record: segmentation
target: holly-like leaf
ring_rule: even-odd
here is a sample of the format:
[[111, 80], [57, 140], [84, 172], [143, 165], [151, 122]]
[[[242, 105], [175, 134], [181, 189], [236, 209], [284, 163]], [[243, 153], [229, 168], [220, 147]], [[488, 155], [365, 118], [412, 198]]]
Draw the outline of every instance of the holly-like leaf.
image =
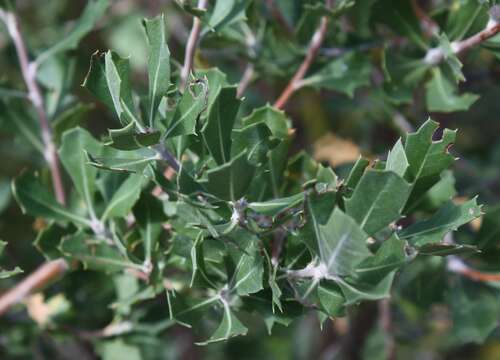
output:
[[479, 96], [471, 93], [466, 93], [458, 95], [456, 89], [451, 81], [447, 79], [439, 68], [435, 68], [432, 72], [432, 79], [426, 84], [426, 97], [427, 109], [432, 112], [443, 112], [447, 113], [449, 112], [464, 111], [469, 109], [471, 105], [475, 103]]
[[94, 196], [96, 188], [95, 183], [97, 169], [87, 164], [86, 150], [100, 156], [103, 152], [103, 145], [92, 137], [87, 131], [81, 128], [76, 128], [69, 131], [64, 134], [61, 147], [59, 151], [59, 155], [62, 163], [71, 178], [76, 189], [84, 201], [91, 216], [95, 217], [94, 204]]
[[207, 341], [198, 343], [200, 345], [205, 345], [216, 342], [227, 340], [230, 338], [241, 335], [246, 335], [248, 330], [240, 321], [235, 315], [231, 309], [228, 303], [224, 300], [222, 301], [224, 310], [223, 315], [221, 322], [218, 327], [212, 335]]
[[371, 69], [371, 65], [366, 56], [354, 53], [350, 53], [340, 58], [330, 62], [323, 68], [316, 73], [304, 79], [300, 84], [304, 86], [312, 86], [318, 88], [323, 88], [340, 92], [352, 97], [356, 89], [370, 84]]
[[167, 130], [165, 132], [165, 138], [169, 137], [173, 137], [181, 135], [188, 135], [196, 133], [196, 125], [201, 113], [205, 111], [208, 105], [208, 81], [205, 79], [199, 79], [189, 83], [177, 105], [172, 119], [167, 126]]
[[135, 122], [132, 122], [120, 129], [109, 129], [110, 140], [111, 139], [110, 143], [105, 144], [121, 150], [133, 150], [148, 147], [159, 143], [161, 134], [158, 130], [153, 130], [144, 132], [139, 130]]
[[134, 114], [134, 106], [132, 98], [132, 91], [129, 77], [130, 73], [130, 69], [129, 60], [121, 58], [115, 53], [109, 51], [106, 53], [101, 53], [97, 52], [92, 55], [89, 71], [82, 85], [86, 88], [109, 108], [114, 111], [123, 125], [138, 121]]
[[162, 15], [150, 20], [146, 19], [142, 22], [145, 30], [148, 42], [148, 69], [149, 89], [148, 93], [149, 101], [148, 119], [150, 128], [154, 126], [154, 121], [157, 109], [163, 96], [165, 96], [170, 85], [170, 52], [166, 43], [165, 24], [164, 16]]
[[62, 241], [60, 247], [60, 251], [66, 256], [77, 259], [83, 263], [86, 268], [108, 272], [115, 272], [129, 268], [142, 270], [142, 267], [123, 257], [121, 253], [113, 246], [105, 243], [104, 239], [96, 238], [87, 234], [82, 231], [80, 231], [72, 235], [66, 236]]
[[245, 193], [251, 183], [255, 168], [247, 161], [247, 157], [245, 151], [229, 162], [225, 164], [207, 171], [207, 182], [202, 183], [210, 193], [224, 200], [231, 201], [235, 201], [241, 198]]
[[220, 165], [224, 164], [230, 160], [231, 152], [231, 134], [239, 107], [241, 101], [236, 98], [236, 87], [222, 87], [217, 97], [211, 107], [207, 122], [202, 130], [204, 141], [214, 159]]
[[248, 204], [248, 208], [252, 209], [254, 211], [267, 216], [276, 216], [276, 215], [301, 204], [304, 200], [304, 194], [299, 192], [298, 194], [283, 198], [278, 198], [262, 202], [253, 202]]
[[319, 252], [320, 261], [325, 266], [328, 276], [338, 278], [338, 277], [351, 275], [360, 263], [370, 256], [371, 254], [366, 245], [367, 235], [354, 220], [336, 207], [327, 222], [323, 225], [317, 222], [315, 214], [312, 215], [313, 226]]
[[128, 214], [139, 197], [144, 177], [141, 175], [132, 174], [123, 182], [108, 203], [101, 217], [103, 221], [110, 218], [117, 217], [124, 217]]
[[90, 221], [82, 216], [71, 211], [61, 206], [47, 189], [41, 184], [36, 176], [30, 173], [26, 172], [15, 179], [12, 184], [12, 190], [15, 197], [23, 212], [32, 215], [63, 222], [72, 222], [78, 226], [90, 226]]
[[353, 195], [345, 201], [346, 207], [346, 213], [358, 222], [363, 230], [369, 235], [373, 234], [399, 219], [403, 208], [409, 195], [411, 186], [403, 179], [392, 171], [369, 170], [364, 173], [354, 191]]
[[[5, 270], [0, 267], [0, 279], [5, 279], [14, 276], [18, 274], [23, 273], [23, 269], [22, 271], [19, 267], [16, 267], [12, 270]], [[1, 256], [7, 243], [3, 241], [0, 240], [0, 256]]]
[[476, 197], [460, 205], [456, 205], [450, 201], [439, 209], [439, 211], [430, 218], [411, 225], [400, 232], [399, 235], [402, 239], [407, 239], [412, 245], [419, 246], [440, 243], [444, 236], [451, 231], [455, 231], [459, 227], [473, 220], [481, 215], [481, 206], [477, 205]]
[[389, 152], [387, 157], [385, 169], [391, 171], [392, 171], [401, 177], [404, 177], [407, 170], [409, 166], [409, 164], [404, 148], [402, 141], [399, 139], [394, 146]]
[[162, 230], [162, 224], [165, 219], [163, 210], [163, 206], [160, 200], [150, 194], [143, 193], [134, 207], [133, 212], [139, 226], [140, 233], [143, 240], [145, 257], [145, 264], [150, 264], [158, 240]]
[[413, 184], [412, 192], [405, 209], [408, 209], [435, 184], [440, 180], [440, 174], [454, 162], [454, 157], [447, 151], [455, 140], [456, 135], [456, 131], [445, 129], [440, 140], [433, 140], [434, 134], [438, 128], [439, 124], [429, 119], [414, 133], [408, 134], [405, 143], [405, 151], [409, 164], [409, 168], [405, 175], [405, 179]]

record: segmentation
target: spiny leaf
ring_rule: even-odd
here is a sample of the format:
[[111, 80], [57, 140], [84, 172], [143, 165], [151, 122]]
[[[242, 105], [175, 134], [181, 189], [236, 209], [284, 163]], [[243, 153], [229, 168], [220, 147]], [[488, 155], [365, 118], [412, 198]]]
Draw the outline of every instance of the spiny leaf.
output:
[[368, 170], [364, 173], [354, 191], [353, 195], [345, 201], [346, 207], [346, 213], [356, 220], [369, 236], [373, 234], [387, 226], [392, 222], [397, 221], [405, 204], [410, 192], [410, 185], [399, 176], [391, 171]]
[[157, 109], [162, 97], [165, 96], [170, 85], [170, 53], [166, 42], [165, 29], [165, 23], [164, 16], [160, 15], [154, 19], [148, 20], [146, 19], [142, 22], [147, 36], [149, 46], [148, 57], [149, 97], [149, 113], [148, 115], [150, 128], [154, 126], [154, 121]]
[[240, 103], [236, 96], [236, 87], [222, 87], [210, 110], [207, 122], [202, 130], [204, 141], [211, 154], [218, 164], [221, 165], [229, 161], [231, 154], [231, 134], [234, 124]]
[[426, 220], [415, 223], [404, 229], [399, 234], [402, 239], [407, 239], [412, 245], [419, 246], [439, 243], [448, 232], [454, 231], [459, 227], [473, 220], [481, 215], [481, 206], [477, 205], [476, 197], [460, 205], [456, 205], [450, 201], [439, 209], [439, 211], [430, 218]]

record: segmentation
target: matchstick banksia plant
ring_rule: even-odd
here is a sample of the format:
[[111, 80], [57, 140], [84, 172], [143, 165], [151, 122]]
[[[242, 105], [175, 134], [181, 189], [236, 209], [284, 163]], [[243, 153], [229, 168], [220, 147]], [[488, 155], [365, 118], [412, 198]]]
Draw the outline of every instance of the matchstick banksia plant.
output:
[[[466, 111], [479, 97], [457, 88], [465, 79], [458, 56], [479, 45], [498, 55], [499, 7], [486, 1], [467, 1], [456, 10], [442, 2], [431, 20], [415, 2], [294, 1], [298, 18], [293, 26], [279, 14], [283, 1], [269, 2], [224, 0], [177, 3], [176, 10], [194, 18], [183, 58], [169, 49], [168, 19], [161, 15], [141, 21], [146, 51], [146, 87], [134, 74], [130, 59], [112, 50], [94, 52], [80, 91], [96, 100], [95, 122], [101, 114], [111, 113], [115, 121], [105, 133], [90, 130], [79, 121], [90, 109], [77, 101], [66, 79], [52, 79], [53, 66], [64, 66], [82, 38], [100, 21], [109, 5], [105, 0], [91, 0], [67, 36], [30, 60], [14, 6], [6, 4], [0, 12], [14, 46], [28, 93], [8, 89], [0, 91], [1, 120], [39, 151], [47, 165], [23, 169], [12, 181], [12, 193], [23, 213], [37, 219], [37, 233], [34, 244], [48, 263], [21, 281], [20, 268], [1, 270], [0, 278], [10, 278], [13, 289], [0, 296], [0, 313], [7, 317], [29, 295], [58, 278], [84, 273], [95, 275], [94, 292], [105, 282], [113, 284], [114, 297], [98, 304], [111, 310], [111, 321], [99, 336], [88, 336], [102, 357], [111, 359], [126, 350], [131, 358], [155, 358], [144, 339], [184, 326], [192, 329], [192, 343], [203, 345], [249, 334], [262, 323], [270, 334], [278, 324], [287, 326], [309, 314], [320, 326], [349, 316], [364, 304], [378, 302], [381, 312], [395, 300], [399, 307], [397, 321], [416, 322], [420, 302], [432, 302], [432, 295], [418, 294], [415, 283], [433, 276], [440, 303], [445, 303], [457, 323], [469, 330], [455, 331], [455, 343], [482, 342], [494, 328], [496, 290], [486, 284], [497, 281], [496, 274], [479, 271], [473, 265], [487, 264], [493, 220], [483, 213], [475, 195], [457, 196], [453, 173], [457, 157], [452, 144], [464, 134], [441, 126], [426, 113]], [[297, 90], [307, 88], [338, 92], [350, 96], [373, 85], [371, 99], [388, 113], [412, 104], [418, 91], [424, 110], [416, 128], [409, 127], [377, 156], [367, 155], [338, 166], [319, 160], [297, 145], [297, 122], [285, 109]], [[214, 66], [192, 66], [201, 38], [224, 55], [224, 46], [238, 46], [249, 62], [239, 83]], [[383, 358], [395, 358], [394, 327], [381, 319], [374, 327], [365, 343], [365, 350], [373, 346]], [[257, 76], [264, 81], [280, 80], [284, 89], [274, 104], [245, 97], [245, 92]], [[487, 308], [494, 320], [476, 323], [462, 312], [475, 304]], [[56, 315], [42, 324], [49, 329], [64, 329], [64, 308]], [[481, 230], [460, 237], [461, 227], [483, 216]], [[356, 25], [353, 34], [334, 32], [350, 21]], [[65, 294], [65, 307], [77, 304], [76, 295]], [[74, 310], [85, 316], [102, 310], [83, 307]], [[270, 18], [259, 19], [259, 14], [270, 12]], [[282, 67], [288, 62], [293, 73]]]

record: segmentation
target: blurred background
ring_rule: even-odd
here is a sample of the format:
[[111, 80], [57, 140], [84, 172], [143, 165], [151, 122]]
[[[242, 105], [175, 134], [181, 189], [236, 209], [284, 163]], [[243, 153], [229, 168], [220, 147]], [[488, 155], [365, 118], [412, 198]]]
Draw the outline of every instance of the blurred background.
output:
[[[252, 325], [248, 336], [205, 347], [193, 345], [197, 338], [190, 330], [159, 321], [166, 318], [166, 301], [158, 299], [158, 323], [133, 340], [139, 347], [125, 345], [119, 340], [101, 341], [94, 331], [108, 324], [114, 315], [109, 305], [115, 297], [116, 288], [112, 278], [102, 273], [75, 271], [44, 292], [53, 310], [62, 314], [57, 327], [40, 326], [40, 314], [48, 304], [37, 298], [29, 298], [28, 311], [0, 319], [0, 359], [94, 359], [100, 356], [106, 359], [140, 359], [139, 348], [144, 359], [332, 359], [339, 345], [348, 348], [352, 358], [376, 359], [377, 342], [369, 334], [377, 321], [378, 303], [367, 303], [353, 310], [350, 325], [344, 318], [329, 322], [321, 329], [316, 318], [307, 314], [287, 327], [277, 326], [269, 337], [265, 325], [249, 317], [246, 321]], [[406, 131], [415, 129], [430, 116], [444, 127], [460, 130], [452, 151], [459, 159], [455, 167], [456, 190], [460, 196], [469, 197], [479, 193], [479, 201], [491, 208], [500, 201], [500, 64], [495, 53], [469, 52], [464, 61], [464, 71], [467, 81], [459, 88], [482, 96], [468, 111], [446, 114], [426, 111], [423, 87], [414, 91], [412, 103], [399, 106], [388, 104], [381, 90], [380, 73], [375, 67], [370, 75], [370, 85], [358, 89], [352, 98], [337, 91], [306, 89], [297, 92], [287, 106], [286, 111], [296, 129], [293, 153], [306, 150], [320, 160], [334, 166], [341, 177], [345, 168], [361, 154], [373, 159], [385, 157], [388, 148]], [[192, 20], [173, 0], [115, 0], [97, 26], [70, 55], [69, 60], [52, 61], [42, 69], [39, 80], [48, 93], [48, 104], [65, 88], [85, 105], [78, 122], [97, 135], [117, 125], [111, 113], [80, 86], [87, 72], [91, 55], [97, 50], [113, 49], [122, 56], [129, 56], [133, 70], [133, 83], [137, 91], [146, 91], [146, 42], [141, 25], [141, 18], [165, 14], [169, 37], [169, 45], [174, 63], [181, 64]], [[314, 29], [301, 29], [302, 33], [285, 35], [287, 29], [279, 28], [267, 3], [257, 0], [247, 13], [258, 43], [261, 39], [261, 22], [268, 22], [262, 31], [275, 33], [274, 42], [258, 44], [256, 53], [249, 51], [241, 34], [206, 34], [195, 57], [195, 68], [219, 67], [233, 84], [240, 81], [249, 61], [254, 64], [257, 74], [245, 93], [241, 114], [246, 115], [255, 107], [274, 102], [293, 74], [302, 54], [298, 45], [306, 46]], [[445, 297], [440, 260], [432, 260], [416, 269], [408, 269], [400, 280], [401, 286], [396, 297], [405, 327], [393, 329], [398, 342], [398, 354], [413, 359], [500, 359], [500, 332], [494, 331], [483, 345], [462, 342], [477, 335], [469, 333], [453, 334], [449, 313], [439, 305]], [[37, 229], [45, 225], [38, 220], [23, 215], [11, 196], [10, 182], [24, 167], [44, 168], [43, 158], [20, 138], [12, 136], [18, 130], [2, 119], [4, 114], [0, 113], [0, 239], [9, 242], [1, 262], [8, 268], [18, 265], [28, 274], [43, 262], [43, 258], [33, 245]], [[85, 7], [86, 0], [19, 0], [14, 2], [29, 50], [43, 49], [61, 39]], [[325, 62], [343, 52], [357, 49], [376, 61], [382, 56], [377, 34], [370, 33], [365, 36], [354, 28], [356, 20], [343, 18], [331, 26], [325, 48], [320, 51], [320, 61]], [[0, 26], [0, 86], [23, 88], [15, 52], [5, 28]], [[292, 33], [297, 29], [303, 7], [300, 1], [279, 0], [274, 2], [281, 12]], [[422, 8], [437, 8], [464, 1], [422, 1]], [[426, 282], [412, 283], [412, 275], [427, 272]], [[20, 277], [0, 281], [0, 290], [6, 289]], [[475, 229], [470, 227], [459, 235], [465, 237]], [[496, 312], [498, 300], [495, 291], [492, 302]], [[399, 44], [395, 38], [393, 51], [399, 51]], [[408, 302], [420, 298], [419, 307]], [[477, 316], [472, 303], [470, 315]], [[479, 325], [469, 331], [482, 331]], [[77, 311], [84, 307], [93, 312]]]

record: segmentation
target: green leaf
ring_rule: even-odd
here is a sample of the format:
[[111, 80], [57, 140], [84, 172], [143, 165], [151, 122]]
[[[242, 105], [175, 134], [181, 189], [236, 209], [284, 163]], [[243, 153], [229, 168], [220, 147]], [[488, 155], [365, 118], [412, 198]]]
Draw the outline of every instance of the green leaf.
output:
[[263, 275], [264, 271], [263, 264], [263, 258], [260, 253], [259, 240], [256, 236], [247, 232], [237, 231], [233, 236], [235, 244], [237, 244], [238, 249], [230, 249], [230, 254], [235, 264], [235, 267], [233, 275], [229, 284], [229, 289], [236, 292], [239, 296], [246, 296], [257, 292], [263, 289]]
[[[149, 153], [129, 152], [126, 158], [109, 156], [101, 157], [94, 157], [93, 154], [86, 153], [87, 159], [87, 164], [102, 170], [106, 170], [119, 173], [136, 173], [140, 174], [144, 172], [145, 168], [150, 164], [158, 160], [158, 155], [152, 151]], [[114, 156], [119, 156], [122, 154], [117, 154]]]
[[223, 303], [224, 312], [222, 320], [218, 327], [212, 335], [207, 341], [198, 343], [196, 344], [201, 345], [208, 345], [206, 344], [227, 340], [233, 337], [241, 335], [246, 335], [248, 330], [239, 320], [234, 314], [230, 308], [229, 304], [225, 300], [221, 302]]
[[428, 244], [421, 246], [417, 248], [419, 255], [434, 256], [442, 256], [457, 255], [472, 254], [480, 252], [475, 246], [468, 245], [458, 244], [436, 243], [438, 244]]
[[80, 231], [75, 234], [67, 236], [63, 239], [60, 246], [60, 250], [64, 255], [78, 260], [82, 262], [87, 269], [99, 270], [107, 272], [114, 272], [130, 268], [141, 269], [140, 265], [131, 262], [123, 257], [118, 250], [111, 245], [104, 243], [104, 239], [99, 239], [87, 234], [82, 231]]
[[76, 49], [81, 39], [94, 28], [95, 24], [103, 15], [109, 5], [109, 0], [89, 0], [86, 7], [76, 23], [73, 29], [58, 42], [38, 55], [36, 62], [39, 65], [49, 58], [61, 52]]
[[368, 258], [359, 265], [356, 269], [356, 283], [378, 284], [392, 272], [396, 270], [406, 263], [410, 259], [405, 250], [406, 246], [406, 242], [399, 239], [397, 235], [393, 234], [391, 237], [383, 242], [374, 255]]
[[465, 93], [461, 95], [458, 95], [454, 86], [442, 73], [440, 69], [434, 68], [432, 73], [433, 75], [431, 80], [426, 84], [426, 99], [427, 109], [432, 112], [451, 112], [468, 110], [473, 103], [475, 103], [479, 96], [471, 93]]
[[208, 103], [208, 81], [206, 79], [198, 79], [189, 83], [180, 100], [176, 107], [173, 117], [167, 126], [164, 137], [166, 138], [184, 135], [196, 134], [196, 127], [198, 119], [202, 113], [206, 110]]
[[319, 230], [319, 225], [323, 225], [327, 223], [333, 211], [335, 204], [335, 194], [331, 192], [328, 192], [324, 194], [317, 194], [313, 191], [305, 197], [304, 210], [306, 218], [306, 221], [300, 233], [300, 237], [305, 243], [313, 255], [320, 255], [320, 249], [318, 245], [321, 240], [322, 235]]
[[59, 248], [61, 241], [61, 239], [69, 233], [69, 229], [61, 226], [54, 222], [50, 224], [39, 233], [34, 243], [35, 247], [40, 251], [47, 260], [53, 260], [61, 257], [62, 256], [61, 252]]
[[212, 28], [215, 31], [220, 31], [236, 22], [240, 21], [245, 19], [245, 11], [250, 2], [249, 0], [218, 0], [215, 4], [215, 6], [208, 20], [208, 26]]
[[254, 211], [267, 216], [275, 216], [281, 213], [294, 207], [299, 206], [303, 202], [305, 198], [303, 193], [298, 193], [298, 194], [283, 198], [277, 198], [262, 202], [253, 202], [248, 204], [248, 208], [252, 209]]
[[109, 51], [106, 53], [101, 53], [97, 52], [92, 55], [89, 71], [82, 85], [101, 101], [110, 109], [115, 111], [122, 124], [125, 125], [131, 122], [137, 122], [134, 115], [134, 106], [132, 98], [132, 93], [129, 76], [130, 72], [129, 60], [121, 58], [115, 53]]
[[404, 179], [414, 184], [406, 209], [410, 208], [413, 204], [435, 184], [440, 180], [440, 174], [452, 164], [455, 159], [448, 151], [449, 147], [455, 142], [456, 132], [445, 128], [441, 140], [433, 140], [433, 136], [437, 129], [439, 124], [429, 119], [414, 133], [408, 134], [405, 143], [405, 150], [409, 164], [409, 168]]
[[409, 166], [409, 163], [401, 139], [399, 139], [394, 146], [389, 152], [387, 157], [385, 169], [391, 171], [392, 171], [401, 177], [404, 177], [407, 170]]
[[323, 310], [327, 313], [329, 317], [337, 317], [343, 314], [344, 310], [345, 299], [337, 285], [324, 282], [322, 282], [318, 287], [317, 291], [318, 299], [320, 303]]
[[95, 181], [97, 173], [97, 169], [87, 164], [86, 150], [97, 155], [101, 155], [103, 151], [103, 145], [92, 137], [87, 131], [81, 128], [76, 128], [65, 133], [62, 140], [62, 145], [59, 151], [59, 155], [62, 163], [71, 178], [76, 189], [84, 201], [91, 216], [95, 218], [94, 204], [94, 196], [96, 188]]
[[270, 138], [272, 134], [266, 124], [262, 123], [255, 123], [233, 131], [233, 141], [231, 150], [232, 156], [237, 155], [244, 151], [246, 151], [249, 162], [255, 165], [257, 165], [267, 160], [267, 153], [273, 146], [273, 142]]
[[125, 217], [130, 211], [138, 199], [140, 194], [144, 177], [141, 175], [137, 175], [133, 174], [128, 177], [121, 185], [115, 193], [107, 205], [105, 210], [100, 219], [103, 221], [109, 218], [118, 217]]
[[204, 141], [211, 154], [219, 165], [226, 163], [230, 160], [231, 150], [231, 135], [240, 103], [236, 96], [236, 87], [222, 87], [209, 112], [208, 120], [202, 130]]
[[346, 181], [346, 187], [350, 189], [354, 189], [357, 185], [361, 178], [366, 168], [369, 164], [368, 160], [361, 157], [358, 158], [358, 159], [351, 169]]
[[288, 130], [289, 128], [288, 121], [284, 112], [277, 109], [268, 104], [267, 105], [253, 110], [251, 114], [246, 117], [242, 118], [242, 123], [246, 126], [253, 124], [259, 123], [263, 123], [267, 125], [271, 132], [273, 136], [279, 139], [284, 139], [288, 138]]
[[371, 255], [366, 245], [367, 234], [362, 230], [354, 220], [336, 207], [325, 225], [316, 221], [315, 215], [312, 215], [313, 226], [319, 252], [319, 256], [322, 263], [326, 268], [328, 276], [336, 278], [343, 276], [352, 275], [359, 264]]
[[235, 201], [243, 197], [251, 182], [255, 169], [247, 160], [246, 152], [244, 152], [225, 164], [207, 171], [207, 180], [204, 184], [208, 192], [224, 200], [231, 201]]
[[133, 211], [134, 215], [139, 226], [140, 233], [143, 240], [145, 257], [145, 263], [150, 265], [153, 252], [155, 251], [157, 242], [162, 231], [162, 224], [165, 219], [162, 202], [151, 194], [143, 193], [138, 201], [135, 205]]
[[111, 139], [110, 143], [105, 144], [121, 150], [134, 150], [151, 146], [159, 143], [161, 134], [158, 130], [154, 130], [143, 132], [139, 130], [135, 122], [132, 122], [120, 129], [109, 129], [110, 140]]
[[364, 173], [354, 191], [353, 195], [345, 201], [346, 209], [346, 213], [359, 223], [361, 228], [369, 235], [372, 235], [400, 218], [401, 212], [406, 202], [409, 195], [411, 186], [399, 176], [391, 171], [369, 170]]
[[340, 92], [352, 97], [356, 89], [370, 84], [371, 70], [371, 65], [367, 57], [361, 54], [355, 53], [350, 53], [338, 59], [331, 61], [323, 68], [314, 74], [301, 81], [301, 86], [312, 86], [316, 88], [323, 88]]
[[[16, 275], [24, 272], [18, 267], [16, 267], [12, 270], [3, 270], [0, 266], [0, 279], [5, 279]], [[8, 242], [1, 241], [0, 239], [0, 256], [1, 256], [7, 243]]]
[[153, 128], [156, 112], [159, 104], [163, 96], [165, 96], [170, 85], [170, 53], [166, 42], [165, 29], [165, 23], [164, 16], [161, 15], [151, 20], [143, 19], [143, 24], [149, 44], [148, 56], [149, 100], [149, 126]]
[[454, 231], [459, 227], [473, 220], [481, 215], [481, 206], [477, 205], [476, 197], [460, 205], [456, 205], [451, 201], [440, 208], [438, 212], [429, 219], [417, 222], [402, 230], [399, 234], [402, 239], [407, 239], [412, 245], [419, 246], [440, 243], [444, 236], [450, 231]]
[[23, 212], [35, 216], [39, 216], [48, 219], [64, 222], [72, 222], [78, 226], [90, 226], [90, 221], [66, 209], [58, 204], [56, 200], [39, 181], [37, 177], [32, 174], [25, 172], [16, 178], [12, 184], [12, 190], [15, 197]]

